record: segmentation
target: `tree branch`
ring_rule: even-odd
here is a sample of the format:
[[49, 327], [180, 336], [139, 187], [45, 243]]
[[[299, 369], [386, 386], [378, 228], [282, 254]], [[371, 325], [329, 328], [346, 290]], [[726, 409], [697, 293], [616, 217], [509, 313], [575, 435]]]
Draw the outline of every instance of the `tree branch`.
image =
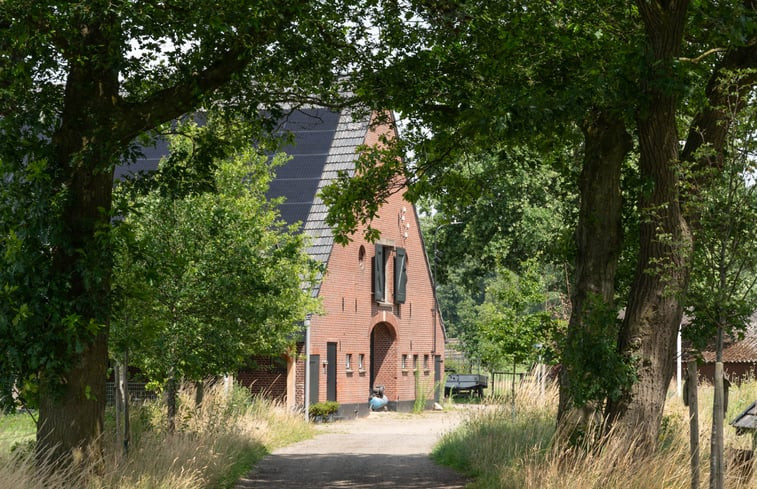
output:
[[140, 134], [161, 124], [175, 119], [193, 110], [206, 96], [229, 82], [235, 75], [243, 70], [251, 61], [250, 53], [241, 43], [238, 47], [231, 48], [222, 55], [212, 64], [204, 70], [196, 73], [190, 78], [154, 93], [142, 102], [125, 105], [121, 108], [121, 115], [120, 120], [122, 127], [116, 129], [122, 143], [127, 144]]
[[679, 57], [678, 60], [684, 62], [698, 63], [708, 56], [714, 54], [727, 51], [727, 48], [713, 48], [706, 51], [698, 56], [694, 58], [683, 57]]

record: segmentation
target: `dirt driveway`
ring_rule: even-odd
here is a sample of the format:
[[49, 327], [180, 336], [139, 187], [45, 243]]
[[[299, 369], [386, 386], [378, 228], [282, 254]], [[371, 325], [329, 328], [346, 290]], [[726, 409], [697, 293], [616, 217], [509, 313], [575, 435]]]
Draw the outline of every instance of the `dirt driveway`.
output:
[[393, 488], [397, 489], [444, 488], [463, 488], [468, 481], [454, 470], [436, 465], [429, 457], [431, 449], [441, 435], [457, 426], [465, 414], [461, 411], [429, 412], [419, 415], [389, 412], [371, 413], [368, 417], [318, 426], [321, 433], [314, 438], [277, 450], [262, 460], [251, 473], [239, 481], [236, 489], [263, 488]]

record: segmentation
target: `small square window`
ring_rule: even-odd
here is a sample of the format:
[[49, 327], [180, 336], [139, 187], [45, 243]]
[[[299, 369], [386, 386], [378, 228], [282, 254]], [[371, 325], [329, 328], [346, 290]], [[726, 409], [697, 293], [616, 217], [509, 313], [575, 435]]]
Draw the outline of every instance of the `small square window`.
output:
[[401, 367], [403, 370], [407, 369], [407, 364], [408, 356], [407, 354], [403, 354], [401, 360]]
[[364, 370], [364, 354], [360, 353], [358, 359], [359, 360], [358, 367], [359, 370]]
[[352, 366], [352, 354], [348, 353], [345, 357], [345, 366], [346, 370], [351, 370]]

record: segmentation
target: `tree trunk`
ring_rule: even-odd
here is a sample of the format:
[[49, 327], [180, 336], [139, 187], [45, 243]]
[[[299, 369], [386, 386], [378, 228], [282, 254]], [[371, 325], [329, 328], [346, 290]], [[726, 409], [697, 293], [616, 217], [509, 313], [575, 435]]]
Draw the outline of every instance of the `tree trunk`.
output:
[[205, 381], [195, 381], [195, 409], [198, 410], [202, 407], [204, 397], [204, 393]]
[[689, 360], [687, 364], [688, 390], [688, 401], [690, 421], [691, 478], [691, 489], [699, 489], [699, 477], [700, 473], [699, 466], [699, 441], [698, 396], [698, 377], [696, 360]]
[[121, 370], [121, 377], [120, 382], [122, 386], [123, 396], [123, 412], [124, 416], [123, 431], [123, 452], [126, 457], [128, 455], [130, 440], [129, 398], [128, 383], [128, 367], [129, 363], [128, 352], [124, 352], [124, 357], [123, 366]]
[[581, 365], [593, 360], [584, 356], [591, 354], [583, 349], [581, 338], [586, 334], [601, 334], [596, 329], [599, 321], [609, 313], [614, 316], [615, 275], [622, 244], [622, 198], [620, 184], [622, 165], [632, 146], [631, 139], [620, 116], [607, 110], [597, 110], [590, 113], [583, 125], [584, 141], [584, 156], [583, 167], [579, 183], [581, 200], [577, 228], [575, 234], [577, 249], [574, 293], [571, 298], [572, 306], [562, 370], [560, 374], [560, 393], [558, 415], [558, 424], [561, 432], [568, 435], [584, 418], [574, 405], [571, 393], [573, 375], [581, 375]]
[[640, 223], [640, 246], [638, 263], [619, 340], [620, 353], [636, 365], [637, 381], [621, 397], [608, 403], [608, 417], [630, 441], [648, 449], [653, 448], [657, 438], [667, 391], [674, 369], [676, 338], [682, 314], [678, 296], [687, 288], [691, 241], [689, 230], [681, 211], [678, 192], [678, 138], [676, 122], [677, 94], [669, 86], [674, 79], [673, 60], [679, 54], [688, 1], [650, 2], [639, 0], [637, 4], [646, 31], [648, 56], [647, 62], [648, 72], [642, 82], [642, 94], [647, 98], [637, 114], [640, 154], [640, 174], [646, 186], [639, 199]]
[[175, 423], [177, 408], [177, 381], [172, 371], [166, 383], [165, 394], [165, 401], [167, 409], [167, 432], [171, 434], [175, 432]]
[[47, 457], [51, 460], [62, 463], [69, 463], [76, 452], [91, 450], [91, 455], [97, 457], [100, 451], [99, 441], [103, 432], [105, 400], [105, 388], [106, 368], [103, 359], [107, 357], [107, 336], [102, 332], [82, 354], [79, 362], [64, 375], [62, 386], [43, 381], [40, 387], [40, 397], [39, 420], [37, 431], [37, 452], [41, 461]]
[[712, 423], [710, 465], [710, 478], [709, 489], [723, 489], [724, 479], [724, 435], [723, 431], [724, 415], [724, 398], [723, 365], [722, 361], [717, 361], [715, 365], [713, 410]]
[[[119, 94], [117, 66], [104, 67], [88, 62], [89, 58], [107, 60], [118, 54], [118, 35], [114, 36], [111, 13], [88, 19], [71, 19], [82, 25], [82, 37], [74, 52], [67, 53], [71, 60], [65, 88], [63, 109], [59, 126], [52, 139], [55, 186], [65, 192], [61, 212], [62, 229], [61, 242], [53, 252], [53, 271], [67, 287], [63, 292], [66, 302], [61, 307], [60, 317], [52, 319], [49, 328], [68, 340], [67, 349], [81, 354], [71, 353], [72, 367], [64, 372], [44, 372], [40, 388], [40, 421], [37, 432], [37, 446], [39, 455], [50, 455], [64, 463], [73, 451], [84, 448], [100, 453], [105, 401], [105, 379], [107, 363], [107, 323], [109, 316], [111, 258], [106, 236], [109, 229], [114, 169], [119, 153], [112, 134], [115, 103]], [[72, 324], [63, 324], [64, 319], [73, 319], [74, 336], [70, 331]]]

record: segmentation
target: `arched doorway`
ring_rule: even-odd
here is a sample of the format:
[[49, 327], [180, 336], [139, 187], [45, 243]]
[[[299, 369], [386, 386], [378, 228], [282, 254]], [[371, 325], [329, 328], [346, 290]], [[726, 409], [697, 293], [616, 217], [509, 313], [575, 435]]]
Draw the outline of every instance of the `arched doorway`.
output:
[[384, 385], [387, 397], [393, 401], [397, 399], [396, 379], [397, 365], [396, 340], [396, 335], [392, 326], [387, 323], [379, 323], [372, 329], [370, 340], [370, 387]]

